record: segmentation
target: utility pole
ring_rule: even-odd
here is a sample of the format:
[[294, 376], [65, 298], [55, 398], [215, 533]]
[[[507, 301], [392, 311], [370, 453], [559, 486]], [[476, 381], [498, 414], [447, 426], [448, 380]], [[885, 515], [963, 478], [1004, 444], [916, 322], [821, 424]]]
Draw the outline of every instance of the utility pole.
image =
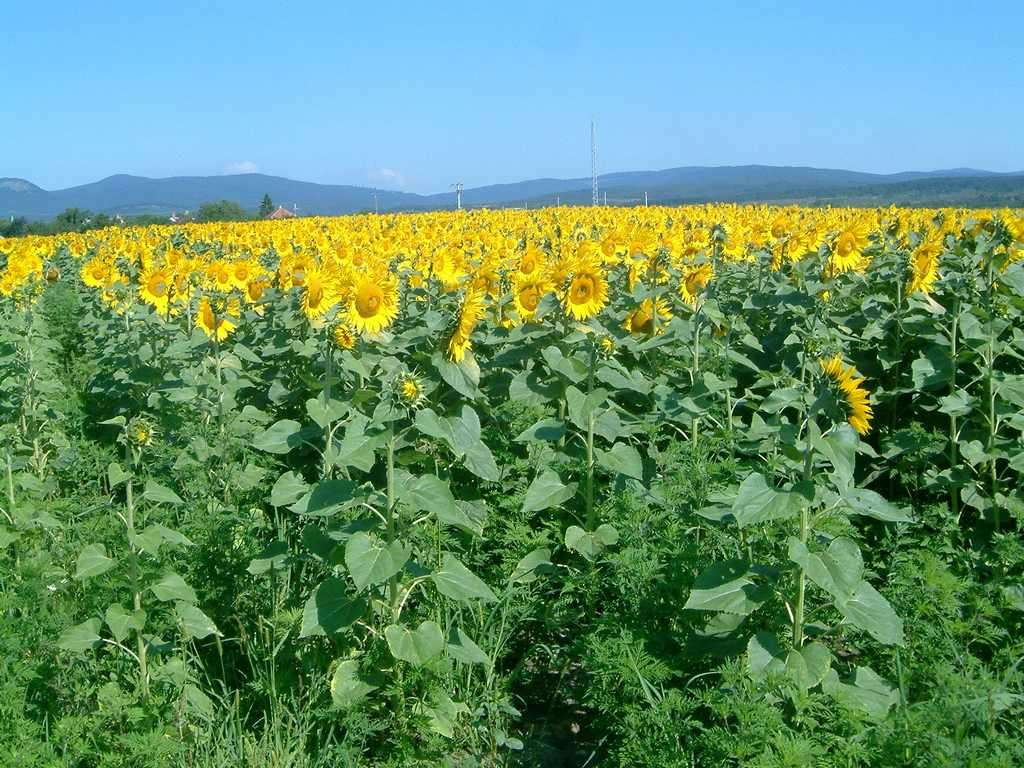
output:
[[451, 185], [451, 187], [455, 189], [456, 193], [457, 203], [457, 210], [462, 210], [462, 193], [464, 189], [464, 185], [461, 181], [457, 183]]
[[604, 206], [607, 206], [607, 191], [604, 191], [603, 195], [604, 197]]
[[595, 207], [599, 204], [598, 191], [597, 164], [596, 127], [594, 121], [591, 121], [591, 153], [592, 175], [592, 203]]
[[[560, 196], [556, 196], [556, 207], [560, 207]], [[12, 219], [13, 221], [13, 216]]]
[[648, 205], [648, 194], [645, 190], [644, 195], [644, 206], [647, 207]]
[[375, 191], [371, 194], [373, 194], [374, 202], [375, 214], [379, 214], [378, 199], [378, 195], [377, 191]]

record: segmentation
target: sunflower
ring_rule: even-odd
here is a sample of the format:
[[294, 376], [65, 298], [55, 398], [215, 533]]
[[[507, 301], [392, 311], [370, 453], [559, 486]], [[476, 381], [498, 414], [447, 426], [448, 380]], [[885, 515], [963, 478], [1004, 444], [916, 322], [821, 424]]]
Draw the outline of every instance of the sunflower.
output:
[[333, 329], [333, 337], [337, 346], [342, 349], [351, 349], [355, 346], [356, 338], [356, 334], [350, 325], [345, 322], [338, 322]]
[[363, 277], [357, 281], [349, 306], [349, 322], [356, 331], [363, 333], [378, 333], [392, 324], [398, 313], [398, 292], [396, 283], [392, 278], [381, 275], [379, 276], [371, 274]]
[[204, 331], [207, 336], [218, 341], [222, 341], [228, 337], [237, 326], [230, 318], [233, 314], [237, 318], [237, 302], [229, 302], [226, 311], [218, 315], [214, 310], [209, 298], [203, 297], [200, 301], [196, 317], [196, 326]]
[[643, 300], [639, 306], [629, 312], [623, 324], [623, 328], [632, 334], [650, 336], [664, 331], [663, 323], [671, 319], [672, 315], [669, 305], [664, 299], [659, 297], [656, 302], [658, 321], [656, 327], [653, 309], [656, 303], [650, 298]]
[[337, 287], [337, 279], [330, 269], [313, 266], [306, 273], [302, 293], [301, 304], [302, 310], [311, 323], [316, 323], [341, 299]]
[[142, 274], [139, 287], [139, 297], [156, 310], [158, 314], [166, 316], [168, 313], [170, 297], [173, 286], [173, 274], [166, 268], [155, 268], [147, 271]]
[[537, 279], [522, 279], [514, 286], [513, 297], [516, 310], [521, 320], [525, 322], [532, 320], [535, 316], [541, 300], [550, 289], [544, 281]]
[[104, 288], [111, 282], [112, 272], [112, 267], [110, 263], [101, 257], [97, 256], [84, 264], [81, 270], [81, 277], [84, 284], [89, 287], [94, 288]]
[[576, 320], [586, 320], [598, 314], [608, 301], [608, 284], [601, 269], [589, 261], [584, 261], [577, 266], [571, 279], [564, 300], [565, 311]]
[[684, 302], [695, 307], [698, 302], [701, 293], [706, 287], [715, 274], [711, 263], [706, 263], [688, 265], [683, 269], [683, 273], [679, 288], [679, 293]]
[[448, 342], [448, 358], [457, 363], [462, 361], [466, 352], [471, 346], [471, 335], [477, 324], [484, 317], [485, 311], [483, 299], [483, 294], [470, 288], [466, 293], [461, 307], [455, 328]]
[[425, 389], [423, 380], [414, 373], [406, 372], [400, 374], [395, 381], [394, 390], [398, 402], [406, 408], [415, 409], [421, 407], [425, 400]]
[[845, 366], [840, 356], [836, 355], [830, 358], [818, 360], [824, 374], [839, 390], [849, 423], [861, 436], [866, 435], [870, 430], [873, 410], [868, 401], [868, 391], [861, 386], [865, 379], [856, 377], [855, 370], [852, 366]]
[[907, 289], [909, 294], [919, 291], [929, 294], [938, 278], [938, 264], [943, 246], [943, 239], [940, 232], [931, 232], [916, 248], [910, 259], [910, 265], [912, 270], [910, 283]]
[[861, 271], [867, 266], [864, 251], [869, 246], [869, 238], [868, 223], [862, 220], [849, 222], [837, 235], [832, 246], [829, 266], [833, 274], [855, 271]]

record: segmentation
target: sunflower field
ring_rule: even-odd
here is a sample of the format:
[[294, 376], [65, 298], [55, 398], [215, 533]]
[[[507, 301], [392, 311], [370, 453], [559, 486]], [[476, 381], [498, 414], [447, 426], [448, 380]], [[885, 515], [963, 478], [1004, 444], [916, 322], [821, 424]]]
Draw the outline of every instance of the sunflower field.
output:
[[1024, 211], [853, 209], [712, 205], [678, 208], [565, 208], [382, 215], [128, 228], [0, 242], [0, 766], [172, 766], [1024, 766]]

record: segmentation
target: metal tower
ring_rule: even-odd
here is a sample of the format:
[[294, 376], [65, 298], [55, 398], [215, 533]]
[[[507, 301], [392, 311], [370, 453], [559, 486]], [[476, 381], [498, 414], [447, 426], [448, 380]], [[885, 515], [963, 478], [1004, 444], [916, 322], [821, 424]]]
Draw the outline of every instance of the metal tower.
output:
[[591, 121], [591, 152], [592, 174], [592, 204], [595, 206], [599, 205], [597, 169], [597, 156], [596, 133], [595, 121]]
[[457, 210], [462, 210], [462, 194], [464, 189], [464, 185], [461, 181], [457, 183], [451, 185], [451, 187], [455, 189], [456, 193], [457, 201]]

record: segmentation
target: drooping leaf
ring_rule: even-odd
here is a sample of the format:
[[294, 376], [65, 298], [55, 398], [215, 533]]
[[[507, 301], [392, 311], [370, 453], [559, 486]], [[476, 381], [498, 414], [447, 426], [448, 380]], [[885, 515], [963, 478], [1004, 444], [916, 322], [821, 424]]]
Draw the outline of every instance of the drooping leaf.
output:
[[692, 610], [709, 610], [747, 616], [766, 601], [771, 596], [771, 589], [764, 585], [759, 585], [752, 579], [753, 575], [748, 562], [737, 560], [717, 562], [701, 573], [695, 581], [684, 608]]
[[606, 451], [599, 448], [596, 449], [596, 455], [597, 463], [611, 472], [621, 474], [639, 480], [643, 480], [643, 462], [639, 452], [636, 448], [625, 443], [616, 443], [611, 450]]
[[489, 657], [461, 628], [453, 626], [449, 634], [447, 642], [447, 651], [449, 656], [463, 663], [470, 664], [481, 664], [490, 667], [491, 661]]
[[375, 536], [360, 531], [350, 537], [345, 548], [345, 563], [358, 590], [361, 591], [371, 585], [383, 583], [402, 569], [409, 557], [410, 550], [398, 540], [387, 545]]
[[269, 544], [255, 557], [250, 561], [247, 571], [253, 575], [261, 575], [275, 570], [280, 571], [286, 567], [289, 557], [288, 546], [286, 542], [279, 540], [275, 540]]
[[97, 617], [91, 619], [69, 628], [62, 633], [57, 642], [58, 647], [73, 652], [80, 653], [98, 646], [101, 642], [100, 632], [101, 622]]
[[618, 540], [618, 531], [609, 524], [602, 524], [593, 532], [586, 531], [578, 526], [570, 526], [566, 531], [564, 541], [567, 548], [583, 555], [588, 561], [592, 561], [608, 546], [615, 544]]
[[442, 565], [440, 569], [431, 574], [431, 578], [440, 593], [448, 597], [461, 602], [467, 602], [474, 599], [480, 599], [490, 603], [497, 600], [492, 590], [477, 576], [450, 553], [446, 553], [442, 560]]
[[538, 577], [538, 572], [551, 567], [551, 549], [542, 546], [530, 552], [519, 561], [509, 578], [509, 582], [525, 584], [535, 581]]
[[293, 471], [287, 471], [280, 476], [272, 488], [270, 498], [270, 505], [277, 507], [284, 507], [293, 504], [309, 491], [309, 485], [303, 478]]
[[200, 609], [191, 602], [179, 601], [175, 605], [175, 611], [182, 625], [184, 633], [187, 638], [202, 639], [212, 634], [220, 634], [214, 622]]
[[294, 448], [300, 445], [307, 436], [303, 431], [303, 426], [294, 420], [284, 419], [275, 423], [256, 436], [253, 441], [253, 448], [265, 452], [282, 455], [287, 453]]
[[179, 505], [184, 503], [182, 499], [172, 490], [150, 479], [146, 481], [143, 497], [149, 501], [156, 503], [165, 503]]
[[335, 634], [349, 627], [365, 614], [367, 603], [361, 598], [353, 598], [348, 595], [345, 582], [333, 576], [327, 578], [317, 586], [305, 604], [300, 637]]
[[358, 660], [348, 659], [339, 663], [331, 679], [330, 687], [333, 705], [342, 709], [351, 708], [365, 699], [369, 693], [376, 690], [378, 686], [369, 684], [360, 678]]
[[550, 418], [546, 418], [537, 422], [513, 439], [517, 442], [526, 442], [537, 441], [556, 442], [566, 435], [566, 428], [564, 422], [558, 419]]
[[891, 707], [899, 701], [899, 692], [897, 688], [882, 678], [869, 667], [856, 667], [850, 682], [842, 682], [834, 669], [829, 669], [822, 682], [822, 690], [835, 698], [849, 708], [862, 711], [877, 720], [883, 719]]
[[181, 576], [170, 571], [158, 582], [149, 587], [158, 600], [166, 602], [179, 601], [194, 603], [198, 601], [197, 595]]
[[805, 501], [801, 495], [795, 492], [778, 491], [769, 486], [764, 476], [759, 473], [752, 473], [742, 482], [732, 507], [732, 514], [740, 527], [744, 527], [776, 520], [791, 519], [797, 515]]
[[564, 484], [555, 470], [547, 469], [535, 478], [528, 489], [524, 498], [522, 509], [523, 513], [539, 511], [555, 506], [559, 506], [570, 499], [575, 495], [577, 488], [576, 483]]
[[850, 488], [843, 493], [843, 498], [848, 504], [853, 513], [886, 522], [914, 522], [913, 518], [907, 508], [899, 508], [889, 502], [879, 494], [868, 489], [858, 488]]
[[97, 543], [85, 545], [78, 557], [74, 578], [80, 580], [98, 576], [108, 571], [116, 565], [116, 561], [108, 557], [104, 545]]
[[445, 647], [445, 643], [442, 631], [439, 625], [435, 622], [427, 620], [421, 623], [414, 631], [404, 626], [395, 624], [385, 627], [385, 637], [393, 656], [418, 667], [428, 663], [440, 655]]
[[146, 613], [142, 610], [129, 613], [120, 603], [112, 603], [105, 612], [105, 620], [115, 639], [119, 642], [123, 642], [129, 635], [131, 631], [141, 631], [145, 625]]

